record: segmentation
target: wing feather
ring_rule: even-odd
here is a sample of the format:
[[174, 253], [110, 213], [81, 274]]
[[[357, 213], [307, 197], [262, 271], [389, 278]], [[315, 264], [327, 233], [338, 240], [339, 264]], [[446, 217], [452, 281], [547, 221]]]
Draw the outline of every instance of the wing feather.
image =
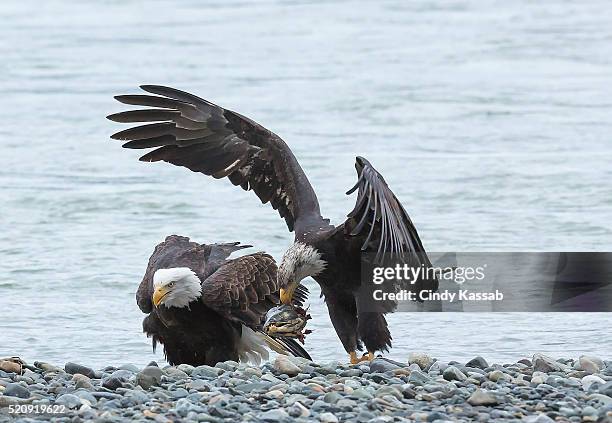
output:
[[[361, 251], [376, 252], [376, 262], [386, 253], [395, 256], [408, 253], [425, 253], [424, 247], [412, 222], [402, 205], [390, 189], [384, 179], [366, 159], [358, 157], [356, 163], [356, 168], [359, 175], [358, 181], [346, 194], [350, 194], [358, 190], [358, 196], [354, 207], [348, 214], [348, 219], [344, 222], [345, 231], [351, 236], [363, 238]], [[426, 254], [422, 254], [426, 259]]]
[[217, 178], [228, 177], [233, 184], [247, 190], [253, 190], [262, 202], [271, 204], [285, 220], [289, 230], [301, 235], [312, 228], [320, 229], [330, 223], [321, 217], [317, 198], [307, 178], [290, 149], [280, 137], [253, 121], [230, 110], [224, 109], [206, 100], [189, 93], [168, 87], [153, 85], [142, 85], [142, 89], [150, 94], [143, 95], [121, 95], [115, 97], [119, 102], [130, 105], [152, 107], [113, 114], [107, 118], [121, 123], [145, 123], [116, 133], [110, 138], [127, 141], [122, 147], [136, 149], [156, 148], [139, 159], [146, 162], [163, 161]]
[[227, 318], [247, 325], [253, 328], [259, 327], [266, 312], [273, 306], [279, 303], [278, 295], [271, 295], [279, 290], [276, 276], [277, 268], [273, 258], [265, 253], [255, 253], [230, 260], [202, 282], [202, 300], [205, 305]]

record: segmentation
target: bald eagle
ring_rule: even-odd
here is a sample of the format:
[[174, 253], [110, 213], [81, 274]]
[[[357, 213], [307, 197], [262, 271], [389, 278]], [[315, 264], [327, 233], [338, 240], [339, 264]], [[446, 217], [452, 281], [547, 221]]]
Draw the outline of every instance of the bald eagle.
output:
[[[171, 364], [212, 365], [226, 360], [259, 362], [268, 358], [268, 348], [280, 353], [310, 358], [306, 351], [294, 340], [286, 338], [274, 339], [263, 333], [261, 329], [266, 312], [272, 307], [279, 303], [279, 291], [276, 265], [274, 259], [265, 253], [255, 253], [232, 259], [227, 258], [234, 252], [251, 246], [238, 244], [238, 242], [206, 245], [190, 241], [187, 237], [172, 235], [156, 246], [136, 295], [137, 304], [142, 311], [148, 314], [143, 321], [143, 330], [152, 340], [154, 351], [158, 343], [162, 344], [167, 361]], [[305, 297], [305, 290], [298, 295], [302, 301]]]
[[[374, 253], [377, 259], [386, 254], [411, 254], [416, 257], [415, 266], [431, 266], [417, 232], [407, 213], [382, 177], [366, 159], [357, 156], [355, 166], [358, 177], [356, 184], [347, 194], [358, 191], [356, 204], [344, 222], [335, 226], [321, 216], [317, 197], [309, 181], [289, 147], [279, 136], [246, 117], [189, 93], [163, 86], [143, 85], [141, 89], [153, 95], [123, 95], [114, 97], [121, 103], [148, 107], [110, 115], [108, 119], [122, 123], [151, 122], [118, 132], [111, 138], [126, 141], [122, 147], [136, 149], [154, 149], [139, 159], [146, 162], [165, 161], [218, 179], [227, 177], [233, 184], [254, 192], [263, 203], [270, 203], [285, 221], [289, 230], [295, 232], [295, 242], [284, 255], [278, 271], [282, 303], [291, 302], [301, 281], [310, 275], [318, 282], [327, 305], [331, 321], [352, 363], [373, 358], [376, 351], [386, 351], [391, 345], [391, 337], [384, 314], [394, 307], [374, 311], [359, 306], [363, 299], [360, 270], [363, 253]], [[414, 290], [437, 290], [438, 280], [419, 280]], [[368, 353], [361, 360], [356, 353], [364, 343]]]

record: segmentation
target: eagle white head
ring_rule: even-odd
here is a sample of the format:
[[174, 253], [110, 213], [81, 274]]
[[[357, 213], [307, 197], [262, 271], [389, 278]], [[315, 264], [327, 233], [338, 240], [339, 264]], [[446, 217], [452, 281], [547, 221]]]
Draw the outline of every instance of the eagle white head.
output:
[[175, 307], [180, 308], [187, 307], [193, 301], [201, 296], [201, 282], [197, 275], [190, 269], [186, 267], [178, 267], [176, 268], [158, 269], [153, 276], [154, 293], [152, 299], [155, 306], [162, 304], [168, 307]]
[[287, 304], [291, 302], [295, 290], [302, 280], [309, 276], [313, 277], [321, 273], [325, 268], [327, 264], [321, 257], [321, 253], [312, 246], [299, 242], [295, 242], [284, 254], [278, 269], [278, 274], [279, 286], [281, 286], [280, 294], [281, 302]]

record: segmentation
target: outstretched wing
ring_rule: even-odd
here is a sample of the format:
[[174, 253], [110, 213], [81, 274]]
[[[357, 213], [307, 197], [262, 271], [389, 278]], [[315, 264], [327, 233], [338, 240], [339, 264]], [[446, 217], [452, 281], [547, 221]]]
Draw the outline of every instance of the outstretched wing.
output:
[[[357, 182], [346, 194], [359, 190], [356, 203], [342, 227], [344, 236], [353, 237], [361, 244], [361, 252], [370, 253], [374, 256], [365, 258], [365, 263], [376, 266], [382, 265], [393, 266], [400, 261], [414, 267], [430, 268], [431, 264], [414, 225], [400, 202], [390, 189], [382, 176], [366, 159], [357, 156], [355, 166], [359, 177]], [[438, 290], [438, 278], [426, 274], [414, 281], [400, 280], [384, 286], [376, 285], [377, 289], [383, 288], [392, 292], [400, 288], [418, 292], [424, 290]], [[369, 306], [386, 313], [394, 310], [397, 305], [395, 301], [378, 301], [373, 305], [371, 301], [373, 284], [362, 285], [363, 292], [359, 296], [359, 301], [367, 301]]]
[[122, 147], [137, 149], [156, 148], [139, 159], [150, 162], [161, 160], [218, 178], [228, 177], [230, 181], [246, 190], [253, 190], [263, 203], [269, 202], [285, 220], [290, 231], [301, 233], [312, 227], [322, 227], [326, 222], [320, 215], [319, 204], [313, 189], [291, 150], [280, 137], [253, 121], [237, 113], [220, 107], [194, 95], [168, 87], [143, 84], [142, 89], [155, 95], [123, 95], [114, 97], [125, 104], [149, 107], [145, 109], [128, 111], [107, 116], [110, 120], [123, 123], [152, 122], [116, 133], [110, 138], [127, 141]]
[[[359, 177], [357, 182], [346, 194], [350, 194], [358, 190], [356, 203], [344, 224], [344, 230], [352, 236], [363, 238], [361, 250], [368, 252], [376, 252], [376, 262], [386, 254], [394, 257], [410, 253], [425, 253], [424, 247], [410, 218], [400, 202], [390, 189], [382, 176], [367, 160], [361, 157], [357, 157], [355, 166]], [[428, 262], [426, 254], [416, 254], [423, 257]]]

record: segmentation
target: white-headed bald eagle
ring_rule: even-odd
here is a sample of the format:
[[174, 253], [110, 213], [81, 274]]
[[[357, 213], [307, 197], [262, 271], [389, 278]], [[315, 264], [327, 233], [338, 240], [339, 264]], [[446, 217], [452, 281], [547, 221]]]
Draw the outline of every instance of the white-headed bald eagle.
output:
[[[274, 339], [263, 333], [261, 329], [266, 312], [279, 303], [279, 290], [276, 265], [272, 257], [264, 253], [255, 253], [228, 260], [231, 253], [250, 246], [236, 243], [213, 244], [209, 245], [192, 242], [186, 237], [171, 235], [156, 247], [150, 258], [146, 272], [136, 294], [138, 306], [148, 315], [143, 322], [143, 331], [152, 338], [154, 350], [158, 342], [162, 344], [167, 361], [171, 364], [211, 365], [227, 360], [259, 362], [268, 358], [268, 348], [280, 353], [299, 356], [310, 359], [307, 353], [295, 340], [284, 338]], [[299, 297], [303, 300], [307, 294], [303, 290]]]
[[[311, 276], [319, 283], [334, 327], [352, 362], [359, 362], [356, 352], [364, 343], [370, 360], [376, 350], [387, 350], [391, 345], [391, 338], [384, 315], [394, 305], [387, 305], [383, 311], [364, 310], [358, 306], [363, 298], [360, 273], [362, 253], [372, 252], [377, 258], [387, 253], [398, 255], [412, 254], [416, 259], [414, 266], [431, 266], [417, 232], [408, 215], [383, 178], [365, 158], [357, 157], [355, 165], [359, 180], [347, 194], [358, 191], [357, 202], [345, 222], [335, 227], [321, 216], [317, 197], [305, 174], [287, 144], [277, 135], [248, 118], [191, 94], [168, 87], [145, 85], [141, 89], [153, 95], [124, 95], [115, 97], [119, 102], [148, 108], [117, 113], [107, 118], [121, 123], [152, 122], [116, 133], [111, 138], [128, 142], [122, 146], [135, 149], [155, 149], [139, 159], [146, 162], [163, 161], [217, 178], [227, 177], [233, 184], [254, 192], [263, 203], [269, 202], [285, 220], [289, 230], [295, 232], [295, 243], [287, 250], [279, 267], [282, 303], [290, 303], [302, 279]], [[410, 287], [414, 291], [437, 290], [438, 282], [436, 278], [419, 281]]]

